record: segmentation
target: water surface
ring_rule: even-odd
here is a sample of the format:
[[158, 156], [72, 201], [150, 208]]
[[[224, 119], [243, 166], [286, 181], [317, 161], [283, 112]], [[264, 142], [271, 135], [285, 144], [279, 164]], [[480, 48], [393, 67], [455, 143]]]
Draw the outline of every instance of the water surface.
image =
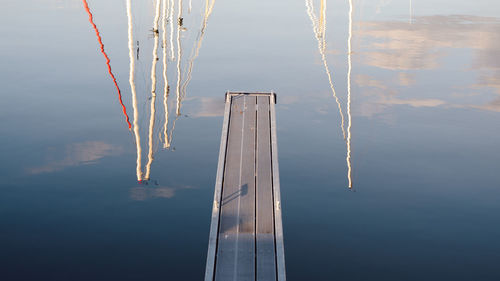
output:
[[0, 187], [0, 275], [2, 280], [198, 280], [203, 279], [224, 101], [225, 90], [274, 91], [278, 94], [277, 119], [287, 275], [289, 280], [500, 280], [499, 206], [500, 80], [500, 4], [487, 0], [459, 3], [455, 1], [318, 1], [176, 1], [95, 1], [61, 0], [20, 2], [8, 0], [0, 11], [1, 61], [0, 143], [2, 180]]

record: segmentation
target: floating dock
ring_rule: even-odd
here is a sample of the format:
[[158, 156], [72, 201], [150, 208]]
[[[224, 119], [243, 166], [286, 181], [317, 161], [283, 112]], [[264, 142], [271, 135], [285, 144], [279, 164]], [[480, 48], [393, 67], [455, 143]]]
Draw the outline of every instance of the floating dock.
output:
[[261, 93], [227, 92], [214, 198], [205, 276], [205, 281], [222, 281], [271, 280], [286, 281], [284, 253], [277, 147], [275, 110], [276, 98], [275, 93]]

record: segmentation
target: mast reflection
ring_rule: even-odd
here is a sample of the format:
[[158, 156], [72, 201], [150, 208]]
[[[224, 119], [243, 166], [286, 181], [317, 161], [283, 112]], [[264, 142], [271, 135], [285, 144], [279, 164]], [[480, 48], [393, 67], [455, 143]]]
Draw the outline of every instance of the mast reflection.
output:
[[349, 26], [348, 49], [348, 64], [347, 87], [348, 91], [347, 102], [347, 113], [348, 117], [347, 138], [347, 153], [346, 160], [348, 168], [348, 187], [352, 190], [352, 176], [351, 155], [351, 128], [352, 124], [351, 107], [351, 79], [352, 63], [351, 59], [352, 51], [352, 43], [351, 45], [352, 37], [352, 23], [353, 5], [352, 0], [349, 0]]
[[176, 38], [177, 46], [177, 77], [176, 90], [177, 98], [176, 113], [178, 117], [180, 114], [180, 96], [181, 78], [182, 80], [181, 73], [182, 48], [180, 37], [181, 28], [183, 24], [182, 11], [182, 0], [178, 0], [178, 5], [179, 7], [177, 21], [177, 34]]
[[[172, 46], [174, 45], [173, 40], [174, 29], [173, 20], [175, 5], [175, 4], [174, 0], [170, 0], [169, 10], [169, 18], [168, 22], [170, 23], [170, 46]], [[174, 60], [175, 58], [174, 51], [172, 47], [170, 50], [170, 56], [171, 60]]]
[[199, 36], [197, 38], [195, 45], [194, 53], [189, 60], [189, 64], [185, 82], [183, 84], [181, 90], [182, 95], [181, 100], [186, 96], [186, 89], [192, 77], [192, 72], [195, 59], [198, 57], [199, 53], [203, 40], [209, 17], [212, 12], [215, 2], [215, 0], [210, 1], [206, 0], [204, 13], [203, 18], [202, 25]]
[[412, 0], [410, 0], [409, 11], [410, 16], [409, 23], [412, 24], [413, 22], [413, 11]]
[[[211, 14], [215, 1], [206, 1], [200, 30], [192, 48], [192, 54], [187, 62], [182, 59], [185, 51], [183, 42], [184, 38], [183, 33], [188, 31], [183, 15], [184, 9], [191, 11], [191, 4], [184, 8], [182, 0], [155, 0], [154, 5], [154, 15], [152, 32], [154, 36], [150, 77], [151, 81], [151, 91], [149, 111], [148, 142], [147, 162], [142, 173], [142, 154], [139, 124], [139, 115], [137, 107], [137, 94], [134, 77], [135, 71], [134, 52], [132, 42], [134, 42], [133, 33], [131, 0], [127, 0], [130, 69], [129, 76], [133, 101], [134, 115], [134, 124], [133, 128], [137, 152], [136, 171], [138, 181], [150, 181], [151, 168], [154, 161], [155, 145], [155, 123], [157, 119], [156, 112], [157, 90], [157, 64], [159, 60], [158, 49], [160, 45], [160, 32], [161, 34], [162, 58], [163, 102], [164, 122], [159, 131], [158, 135], [164, 149], [173, 149], [171, 145], [176, 122], [181, 115], [182, 100], [186, 95], [187, 88], [191, 78], [194, 62], [198, 55], [206, 28], [209, 15]], [[175, 84], [176, 99], [173, 105], [169, 104], [170, 88]], [[175, 119], [169, 124], [170, 110], [169, 106], [175, 106]], [[175, 65], [170, 74], [175, 75], [175, 79], [169, 79], [168, 64], [175, 61]]]
[[337, 95], [333, 84], [332, 77], [326, 58], [326, 4], [325, 0], [321, 0], [320, 11], [320, 17], [319, 22], [314, 12], [313, 0], [305, 0], [308, 15], [312, 22], [313, 26], [313, 31], [318, 42], [318, 48], [320, 53], [324, 68], [328, 78], [331, 90], [337, 104], [340, 116], [341, 116], [341, 128], [344, 140], [346, 137], [344, 121], [344, 116], [340, 102]]
[[134, 79], [135, 75], [134, 45], [133, 34], [132, 15], [131, 0], [127, 0], [126, 3], [128, 23], [128, 37], [129, 59], [129, 81], [131, 89], [134, 115], [133, 125], [133, 129], [136, 145], [137, 154], [136, 165], [136, 175], [138, 181], [142, 181], [142, 170], [141, 166], [142, 160], [142, 151], [139, 130], [139, 125], [138, 120], [139, 118], [137, 100], [137, 95], [135, 83]]
[[151, 165], [154, 159], [153, 150], [153, 134], [155, 121], [156, 109], [156, 67], [158, 58], [159, 33], [158, 29], [160, 14], [161, 0], [156, 0], [155, 16], [153, 26], [154, 42], [152, 59], [151, 76], [151, 93], [150, 114], [150, 118], [148, 140], [148, 161], [146, 165], [145, 170], [144, 179], [149, 181], [150, 175]]
[[[186, 78], [183, 83], [181, 77], [182, 70], [180, 64], [180, 60], [178, 60], [177, 69], [177, 86], [176, 91], [177, 95], [176, 106], [176, 117], [173, 121], [171, 131], [169, 137], [165, 137], [165, 143], [164, 147], [170, 147], [170, 143], [172, 142], [173, 133], [175, 129], [175, 126], [177, 121], [181, 115], [182, 100], [186, 97], [187, 87], [192, 77], [192, 72], [195, 59], [198, 57], [200, 49], [202, 45], [203, 40], [206, 30], [209, 17], [213, 10], [215, 4], [215, 0], [206, 0], [202, 23], [199, 34], [195, 42], [194, 46], [194, 50], [189, 60], [188, 67], [186, 75], [185, 76]], [[178, 35], [177, 43], [178, 51], [177, 56], [182, 57], [183, 53], [182, 51], [181, 42]], [[182, 17], [179, 17], [178, 28], [178, 34], [180, 30], [186, 30], [182, 25], [183, 21]], [[182, 14], [180, 12], [179, 16]]]
[[82, 0], [83, 2], [84, 7], [89, 17], [89, 21], [91, 24], [96, 34], [97, 39], [100, 46], [100, 50], [106, 60], [107, 69], [110, 76], [113, 81], [114, 84], [117, 91], [119, 102], [122, 108], [123, 113], [125, 117], [126, 122], [128, 126], [129, 130], [131, 130], [131, 126], [132, 126], [129, 120], [129, 117], [127, 113], [126, 108], [123, 102], [120, 88], [119, 87], [116, 79], [112, 71], [111, 65], [110, 64], [110, 60], [106, 52], [105, 53], [104, 45], [101, 38], [100, 33], [96, 25], [93, 20], [93, 16], [86, 0]]
[[170, 19], [172, 8], [173, 0], [167, 1], [169, 0], [163, 0], [162, 26], [162, 35], [163, 57], [163, 67], [164, 95], [164, 99], [163, 103], [165, 115], [165, 120], [163, 130], [163, 135], [164, 141], [163, 148], [170, 148], [170, 143], [168, 140], [168, 118], [169, 114], [168, 103], [169, 89], [170, 91], [169, 85], [167, 69], [167, 57], [168, 53], [167, 38], [167, 15]]
[[332, 77], [326, 58], [326, 0], [321, 0], [320, 5], [319, 20], [314, 11], [313, 0], [306, 0], [305, 2], [308, 16], [311, 20], [314, 34], [318, 42], [318, 47], [326, 74], [327, 74], [330, 87], [338, 107], [339, 113], [341, 117], [341, 126], [343, 137], [346, 142], [346, 160], [348, 171], [347, 170], [348, 186], [350, 190], [353, 187], [352, 180], [351, 149], [351, 129], [352, 125], [351, 102], [351, 83], [352, 61], [351, 57], [352, 55], [352, 26], [353, 4], [352, 0], [349, 0], [349, 33], [347, 43], [348, 50], [347, 57], [348, 68], [347, 77], [347, 106], [346, 104], [348, 121], [347, 130], [347, 135], [346, 135], [344, 115], [343, 114], [341, 105], [337, 95], [332, 81]]

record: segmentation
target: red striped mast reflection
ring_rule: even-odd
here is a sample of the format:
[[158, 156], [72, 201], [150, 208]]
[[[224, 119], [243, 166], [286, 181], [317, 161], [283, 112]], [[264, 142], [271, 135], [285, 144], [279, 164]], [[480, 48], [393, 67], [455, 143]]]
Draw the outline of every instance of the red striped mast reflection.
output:
[[96, 25], [93, 21], [93, 16], [89, 8], [88, 4], [86, 0], [82, 0], [84, 5], [84, 7], [89, 17], [89, 21], [95, 31], [97, 38], [98, 42], [100, 45], [100, 50], [106, 60], [107, 69], [110, 76], [111, 77], [116, 88], [120, 104], [127, 123], [130, 131], [132, 126], [129, 120], [129, 117], [127, 113], [126, 108], [122, 100], [122, 98], [121, 91], [119, 87], [116, 79], [112, 71], [111, 65], [110, 64], [110, 60], [106, 52], [105, 53], [104, 45], [101, 38], [100, 33]]

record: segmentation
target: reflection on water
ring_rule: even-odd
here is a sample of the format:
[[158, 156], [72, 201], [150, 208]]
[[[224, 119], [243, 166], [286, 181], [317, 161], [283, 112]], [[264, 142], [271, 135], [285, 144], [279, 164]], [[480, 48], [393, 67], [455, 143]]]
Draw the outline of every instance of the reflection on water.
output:
[[88, 14], [89, 18], [89, 21], [94, 29], [97, 37], [98, 42], [100, 45], [100, 50], [106, 60], [107, 69], [109, 74], [111, 78], [112, 79], [117, 91], [119, 102], [121, 106], [129, 129], [131, 129], [131, 124], [129, 120], [129, 117], [127, 113], [126, 108], [122, 100], [122, 98], [121, 91], [119, 87], [116, 79], [112, 71], [110, 63], [110, 60], [106, 52], [105, 53], [104, 45], [101, 38], [100, 33], [96, 25], [93, 20], [93, 16], [86, 0], [82, 0], [85, 9]]
[[307, 12], [311, 21], [313, 25], [313, 31], [318, 42], [318, 47], [321, 57], [328, 79], [331, 90], [337, 104], [340, 116], [341, 116], [341, 128], [344, 139], [346, 138], [344, 122], [344, 116], [340, 102], [338, 98], [333, 84], [332, 77], [326, 58], [326, 0], [321, 0], [320, 9], [320, 15], [319, 20], [315, 13], [314, 9], [313, 0], [306, 0], [306, 6]]
[[[170, 143], [168, 140], [168, 118], [169, 112], [168, 107], [169, 85], [167, 71], [168, 50], [167, 45], [167, 21], [171, 22], [172, 14], [172, 10], [173, 0], [163, 0], [162, 23], [162, 44], [163, 54], [162, 52], [163, 60], [163, 81], [164, 85], [163, 94], [164, 92], [163, 99], [164, 99], [163, 103], [165, 120], [164, 122], [163, 133], [164, 143], [163, 148], [170, 148]], [[171, 35], [173, 26], [174, 25], [170, 24], [171, 28]]]
[[[396, 21], [383, 21], [361, 22], [359, 34], [366, 50], [362, 55], [362, 62], [366, 65], [380, 69], [376, 74], [356, 76], [356, 81], [358, 85], [367, 89], [363, 102], [360, 106], [362, 116], [374, 116], [382, 113], [392, 106], [399, 105], [406, 105], [414, 107], [473, 108], [491, 111], [500, 111], [500, 97], [490, 98], [492, 89], [496, 95], [500, 94], [500, 22], [497, 18], [461, 15], [445, 16], [424, 16], [413, 18], [411, 23]], [[449, 65], [447, 58], [453, 52], [463, 52], [463, 60], [469, 64], [462, 68], [454, 68], [446, 71], [452, 71], [454, 75], [464, 74], [468, 79], [462, 79], [453, 83], [449, 83], [445, 80], [441, 80], [440, 87], [449, 87], [436, 95], [424, 97], [422, 93], [417, 96], [405, 96], [412, 92], [399, 88], [422, 84], [423, 79], [418, 80], [418, 71], [424, 70], [437, 73], [444, 70]], [[381, 79], [374, 76], [386, 72], [394, 72], [397, 79]], [[472, 84], [467, 84], [467, 80], [475, 77], [470, 74], [472, 70], [477, 71], [476, 81]], [[485, 103], [477, 103], [485, 99], [491, 99]], [[466, 55], [463, 50], [469, 50]]]
[[[122, 101], [121, 92], [116, 79], [111, 70], [110, 60], [104, 49], [100, 34], [93, 20], [87, 1], [83, 0], [84, 6], [89, 16], [89, 20], [95, 31], [108, 67], [108, 71], [116, 87], [118, 94], [129, 129], [132, 129], [135, 141], [137, 154], [136, 161], [136, 176], [139, 181], [150, 180], [151, 166], [154, 160], [155, 144], [156, 102], [158, 51], [160, 39], [160, 30], [162, 34], [162, 55], [163, 97], [164, 123], [161, 130], [158, 134], [159, 138], [163, 143], [163, 148], [170, 149], [176, 122], [181, 115], [182, 100], [186, 97], [188, 85], [192, 77], [194, 62], [198, 56], [206, 30], [209, 17], [213, 10], [215, 0], [206, 0], [200, 28], [198, 35], [194, 41], [191, 55], [187, 63], [183, 62], [184, 47], [182, 43], [183, 39], [183, 33], [189, 31], [185, 26], [186, 20], [183, 15], [185, 8], [182, 0], [178, 0], [176, 5], [175, 0], [155, 0], [152, 31], [154, 39], [150, 74], [151, 84], [151, 90], [149, 114], [149, 123], [147, 136], [148, 153], [144, 173], [142, 167], [142, 150], [139, 107], [138, 109], [139, 97], [136, 84], [136, 60], [139, 61], [140, 41], [134, 39], [134, 14], [131, 0], [126, 0], [126, 8], [128, 23], [129, 78], [129, 82], [132, 96], [133, 118], [133, 128], [129, 121], [125, 106]], [[169, 82], [168, 61], [176, 61], [176, 81], [175, 85], [176, 93], [176, 116], [169, 131], [169, 96], [171, 86]], [[191, 13], [193, 3], [190, 1], [186, 12]], [[177, 11], [177, 17], [174, 21], [174, 15]], [[137, 48], [133, 50], [135, 41]], [[160, 16], [161, 17], [161, 31], [160, 29]], [[176, 44], [174, 45], [174, 34]]]
[[413, 22], [413, 7], [412, 0], [410, 0], [409, 9], [409, 16], [410, 14], [409, 23], [412, 24]]
[[[293, 280], [428, 280], [430, 271], [434, 280], [500, 280], [498, 269], [499, 199], [500, 87], [500, 1], [402, 1], [314, 0], [296, 6], [284, 0], [265, 5], [260, 1], [219, 1], [211, 14], [213, 1], [161, 0], [157, 36], [154, 31], [157, 1], [130, 1], [127, 18], [127, 0], [31, 1], [8, 1], [1, 11], [6, 24], [0, 30], [2, 41], [2, 92], [0, 136], [3, 162], [0, 201], [2, 280], [95, 280], [97, 275], [102, 280], [198, 280], [203, 279], [207, 237], [220, 130], [224, 103], [219, 94], [228, 88], [272, 88], [281, 94], [278, 106], [281, 179], [284, 188], [287, 273]], [[150, 180], [131, 184], [136, 179], [136, 127], [143, 151], [139, 179], [145, 179], [149, 162]], [[181, 47], [180, 116], [177, 112], [178, 39]], [[335, 90], [345, 118], [345, 141], [339, 129], [341, 118], [331, 85]], [[117, 93], [119, 88], [133, 129], [129, 132]], [[182, 6], [182, 26], [177, 39], [179, 6]], [[150, 143], [150, 118], [154, 117], [153, 139]], [[133, 93], [136, 97], [136, 125], [134, 129]], [[156, 114], [150, 115], [153, 96]], [[348, 184], [360, 192], [351, 195]], [[321, 226], [321, 231], [303, 231]], [[414, 7], [408, 20], [409, 3]], [[348, 157], [353, 167], [345, 167]]]
[[318, 47], [325, 70], [328, 78], [329, 84], [337, 105], [341, 119], [341, 128], [343, 137], [346, 142], [347, 151], [346, 156], [346, 161], [348, 169], [347, 175], [348, 181], [348, 187], [352, 189], [352, 177], [351, 154], [351, 129], [352, 125], [351, 106], [351, 77], [352, 63], [351, 59], [352, 49], [352, 25], [353, 5], [352, 0], [349, 0], [349, 34], [347, 42], [348, 47], [348, 51], [347, 55], [348, 59], [347, 88], [347, 113], [348, 117], [347, 136], [346, 138], [344, 115], [342, 111], [342, 107], [339, 99], [337, 95], [333, 84], [332, 77], [327, 61], [326, 54], [326, 0], [320, 0], [320, 12], [319, 20], [314, 10], [313, 0], [306, 0], [306, 9], [313, 26], [313, 31], [318, 42]]
[[427, 16], [417, 17], [412, 24], [398, 21], [368, 22], [361, 22], [360, 36], [365, 40], [367, 49], [372, 50], [367, 52], [363, 60], [369, 65], [392, 70], [410, 70], [435, 69], [442, 64], [442, 58], [448, 53], [440, 51], [444, 48], [469, 48], [476, 51], [473, 63], [473, 68], [488, 67], [499, 68], [499, 61], [497, 57], [492, 55], [499, 53], [499, 20], [494, 18], [458, 15], [452, 16]]
[[180, 108], [181, 100], [180, 90], [182, 77], [181, 66], [182, 55], [183, 53], [182, 51], [181, 38], [180, 34], [183, 27], [182, 8], [182, 0], [179, 0], [178, 3], [179, 9], [178, 7], [177, 26], [177, 34], [176, 38], [177, 46], [177, 72], [176, 95], [177, 96], [176, 103], [176, 110], [177, 118], [180, 114]]
[[347, 140], [347, 153], [346, 160], [348, 168], [348, 187], [352, 189], [352, 177], [351, 154], [351, 127], [352, 123], [351, 106], [351, 80], [352, 62], [351, 58], [352, 52], [352, 25], [353, 5], [352, 0], [349, 0], [349, 24], [348, 47], [348, 64], [347, 85], [347, 89], [348, 93], [347, 98], [347, 113], [348, 117]]
[[61, 150], [55, 148], [51, 148], [47, 151], [48, 155], [45, 163], [39, 166], [27, 169], [30, 174], [38, 174], [56, 172], [70, 167], [95, 163], [98, 160], [108, 156], [118, 155], [123, 153], [123, 147], [116, 146], [100, 141], [88, 141], [78, 143], [68, 144]]
[[135, 140], [137, 153], [136, 164], [136, 174], [138, 181], [142, 181], [142, 150], [139, 131], [139, 117], [137, 99], [137, 95], [135, 83], [135, 71], [134, 48], [133, 29], [131, 0], [127, 0], [126, 5], [127, 5], [128, 31], [128, 37], [129, 59], [130, 64], [129, 67], [129, 81], [132, 95], [133, 113], [134, 118], [133, 123], [133, 129]]
[[145, 181], [145, 184], [140, 186], [134, 187], [130, 189], [130, 199], [137, 201], [144, 201], [149, 199], [160, 198], [173, 198], [178, 190], [184, 189], [188, 189], [192, 188], [191, 186], [173, 187], [169, 187], [161, 186], [156, 182], [150, 183]]
[[[187, 73], [187, 77], [182, 86], [182, 98], [186, 97], [186, 90], [188, 85], [191, 80], [192, 76], [192, 72], [195, 59], [198, 57], [200, 49], [201, 48], [207, 25], [209, 16], [211, 15], [216, 0], [206, 0], [205, 9], [203, 15], [202, 25], [198, 36], [196, 41], [195, 46], [193, 53], [190, 58]], [[177, 112], [178, 116], [181, 112]], [[191, 0], [190, 3], [191, 6]]]
[[142, 187], [137, 187], [131, 188], [130, 193], [130, 198], [133, 200], [140, 201], [144, 201], [148, 199], [157, 198], [171, 198], [175, 196], [175, 191], [173, 188], [163, 187], [156, 187], [152, 188], [141, 186]]
[[[157, 70], [157, 63], [159, 59], [158, 51], [161, 33], [162, 60], [163, 94], [163, 103], [164, 121], [158, 134], [159, 139], [162, 143], [163, 148], [170, 149], [177, 120], [181, 117], [182, 102], [186, 95], [188, 86], [191, 79], [195, 59], [198, 57], [207, 25], [208, 19], [214, 7], [215, 0], [205, 2], [204, 11], [202, 15], [202, 21], [198, 36], [194, 40], [191, 55], [186, 63], [183, 58], [185, 47], [183, 43], [186, 34], [196, 30], [196, 28], [187, 28], [185, 24], [194, 18], [185, 18], [184, 11], [190, 14], [192, 7], [191, 0], [186, 8], [182, 0], [178, 0], [176, 4], [174, 0], [157, 0], [154, 4], [154, 14], [152, 31], [154, 39], [150, 74], [151, 84], [151, 95], [149, 99], [149, 110], [148, 143], [147, 161], [143, 173], [142, 166], [142, 149], [139, 122], [140, 116], [138, 108], [138, 95], [135, 82], [136, 70], [133, 45], [134, 37], [132, 2], [128, 0], [127, 5], [128, 28], [129, 66], [129, 81], [131, 89], [134, 114], [133, 129], [137, 152], [136, 167], [136, 174], [138, 181], [150, 180], [151, 167], [154, 160], [155, 146]], [[176, 95], [175, 106], [175, 119], [169, 125], [169, 98], [171, 86], [169, 75], [175, 75], [175, 91]], [[168, 62], [175, 62], [175, 71], [169, 73]]]
[[148, 180], [150, 176], [151, 165], [154, 159], [153, 152], [153, 134], [155, 121], [156, 111], [156, 67], [158, 59], [158, 55], [159, 35], [158, 29], [160, 14], [161, 2], [158, 0], [156, 1], [155, 16], [153, 23], [153, 27], [152, 31], [154, 36], [154, 40], [152, 60], [151, 75], [151, 88], [150, 119], [149, 123], [148, 146], [149, 146], [148, 153], [148, 160], [145, 169], [144, 179]]

